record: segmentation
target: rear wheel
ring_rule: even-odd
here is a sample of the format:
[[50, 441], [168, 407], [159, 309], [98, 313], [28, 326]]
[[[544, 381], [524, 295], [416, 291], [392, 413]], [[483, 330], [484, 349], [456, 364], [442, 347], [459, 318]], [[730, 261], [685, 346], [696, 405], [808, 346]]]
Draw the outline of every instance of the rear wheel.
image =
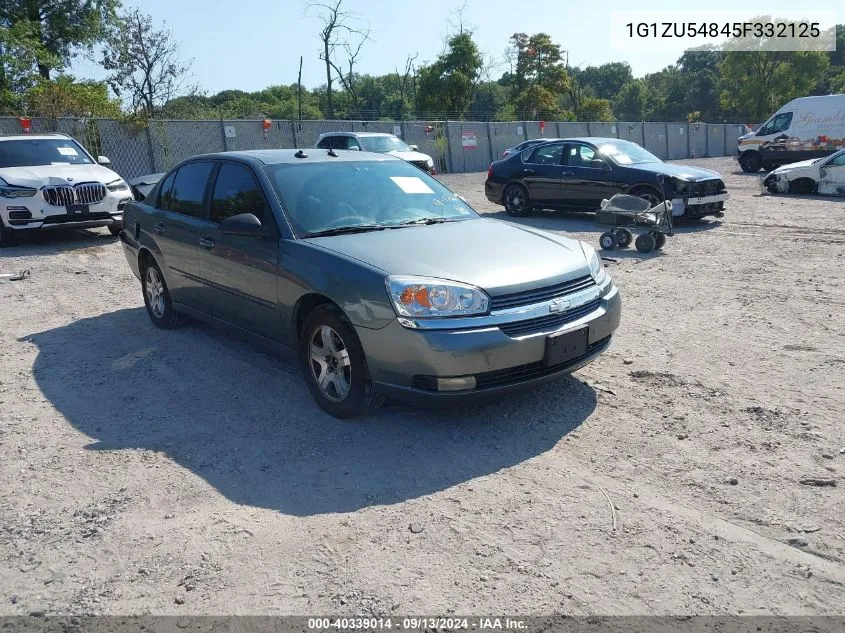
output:
[[165, 280], [157, 264], [152, 261], [148, 261], [142, 271], [142, 286], [145, 304], [149, 317], [154, 325], [162, 329], [172, 329], [181, 325], [184, 321], [184, 317], [175, 311]]
[[655, 238], [649, 233], [643, 233], [636, 238], [635, 245], [638, 251], [644, 253], [648, 253], [655, 249], [656, 242]]
[[614, 232], [618, 246], [621, 248], [626, 248], [630, 245], [633, 240], [633, 235], [631, 231], [625, 228], [617, 228]]
[[655, 232], [654, 236], [655, 242], [655, 249], [658, 250], [662, 249], [666, 242], [666, 235], [662, 233]]
[[759, 154], [754, 151], [747, 151], [740, 156], [739, 161], [740, 166], [743, 172], [750, 173], [755, 173], [759, 171], [762, 165], [762, 160]]
[[505, 209], [508, 214], [514, 217], [524, 217], [529, 215], [532, 211], [527, 191], [520, 185], [511, 185], [505, 190], [504, 197]]
[[348, 418], [362, 415], [382, 404], [384, 399], [373, 391], [364, 352], [354, 328], [337, 309], [326, 305], [318, 307], [307, 316], [302, 328], [299, 345], [299, 360], [309, 390], [317, 403], [324, 411], [338, 418]]

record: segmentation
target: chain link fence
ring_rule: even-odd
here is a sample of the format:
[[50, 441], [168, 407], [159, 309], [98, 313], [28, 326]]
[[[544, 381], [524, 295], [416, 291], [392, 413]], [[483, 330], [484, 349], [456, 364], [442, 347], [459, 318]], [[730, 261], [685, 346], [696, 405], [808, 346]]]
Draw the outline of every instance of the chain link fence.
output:
[[[379, 132], [395, 134], [432, 157], [438, 172], [464, 172], [483, 171], [507, 149], [532, 138], [605, 137], [625, 139], [641, 145], [662, 159], [700, 158], [733, 155], [739, 136], [745, 133], [744, 125], [676, 122], [557, 122], [519, 121], [515, 122], [475, 121], [372, 121], [324, 120], [302, 121], [280, 120], [154, 120], [141, 124], [105, 119], [65, 119], [31, 118], [31, 134], [58, 132], [72, 136], [94, 156], [108, 156], [115, 170], [126, 179], [166, 171], [186, 158], [198, 154], [227, 151], [257, 149], [307, 148], [315, 146], [321, 134], [329, 132]], [[0, 135], [22, 134], [21, 121], [14, 117], [0, 117]]]

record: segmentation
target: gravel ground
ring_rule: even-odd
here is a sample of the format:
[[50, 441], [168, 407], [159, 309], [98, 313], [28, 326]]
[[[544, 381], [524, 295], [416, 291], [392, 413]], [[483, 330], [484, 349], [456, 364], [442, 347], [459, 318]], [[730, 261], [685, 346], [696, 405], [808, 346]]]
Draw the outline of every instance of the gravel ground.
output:
[[[31, 269], [31, 279], [0, 284], [0, 613], [111, 614], [451, 614], [823, 614], [842, 613], [845, 588], [845, 432], [843, 428], [845, 200], [761, 195], [757, 178], [741, 174], [731, 158], [690, 161], [722, 172], [733, 196], [723, 220], [686, 224], [658, 255], [616, 250], [609, 266], [623, 293], [623, 323], [609, 352], [573, 377], [486, 406], [424, 412], [395, 404], [366, 419], [346, 423], [326, 416], [313, 404], [291, 358], [276, 358], [198, 323], [169, 333], [152, 328], [118, 243], [104, 230], [45, 237], [0, 253], [0, 272]], [[546, 213], [523, 222], [598, 242], [591, 216]], [[442, 177], [483, 213], [504, 217], [483, 195], [484, 173]]]

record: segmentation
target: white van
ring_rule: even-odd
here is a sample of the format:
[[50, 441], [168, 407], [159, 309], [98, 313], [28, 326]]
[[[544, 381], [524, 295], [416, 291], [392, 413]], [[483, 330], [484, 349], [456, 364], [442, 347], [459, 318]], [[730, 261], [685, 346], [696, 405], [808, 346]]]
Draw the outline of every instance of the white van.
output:
[[742, 136], [738, 139], [737, 158], [743, 171], [753, 173], [762, 168], [769, 170], [777, 166], [825, 156], [845, 147], [845, 94], [805, 97], [794, 99], [782, 107], [756, 131]]

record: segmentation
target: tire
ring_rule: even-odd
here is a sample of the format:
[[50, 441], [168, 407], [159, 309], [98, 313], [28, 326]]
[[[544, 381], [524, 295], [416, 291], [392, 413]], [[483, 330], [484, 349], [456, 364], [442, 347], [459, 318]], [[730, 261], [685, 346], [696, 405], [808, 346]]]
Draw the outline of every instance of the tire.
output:
[[175, 329], [184, 323], [184, 316], [175, 311], [166, 283], [159, 267], [155, 262], [148, 261], [142, 270], [142, 290], [145, 305], [149, 318], [156, 327], [163, 329]]
[[617, 237], [612, 231], [608, 231], [601, 234], [599, 242], [602, 249], [605, 250], [612, 250], [616, 248], [617, 244]]
[[655, 249], [658, 250], [662, 249], [665, 244], [667, 239], [666, 235], [662, 233], [656, 232], [653, 236], [655, 240]]
[[528, 193], [522, 185], [509, 185], [504, 193], [504, 204], [507, 214], [513, 217], [525, 217], [531, 214], [533, 210], [530, 205]]
[[637, 236], [635, 243], [637, 250], [642, 253], [648, 253], [655, 249], [656, 242], [654, 238], [650, 233], [644, 233]]
[[762, 165], [762, 160], [759, 154], [754, 151], [747, 151], [740, 156], [739, 161], [740, 166], [743, 172], [748, 173], [755, 173], [759, 171]]
[[649, 202], [652, 207], [653, 207], [663, 202], [663, 200], [655, 190], [648, 188], [640, 188], [638, 189], [634, 189], [631, 195], [633, 195]]
[[320, 305], [306, 317], [300, 335], [298, 354], [301, 369], [312, 396], [320, 408], [336, 418], [358, 417], [381, 406], [383, 398], [374, 392], [372, 385], [364, 352], [354, 328], [337, 309], [326, 305]]
[[0, 247], [9, 247], [17, 245], [17, 236], [13, 230], [5, 226], [1, 218], [0, 220]]
[[615, 230], [615, 235], [617, 243], [620, 248], [626, 248], [630, 245], [633, 240], [633, 235], [631, 231], [625, 228], [620, 228]]
[[112, 236], [117, 237], [123, 228], [123, 223], [114, 223], [108, 226], [108, 230]]

